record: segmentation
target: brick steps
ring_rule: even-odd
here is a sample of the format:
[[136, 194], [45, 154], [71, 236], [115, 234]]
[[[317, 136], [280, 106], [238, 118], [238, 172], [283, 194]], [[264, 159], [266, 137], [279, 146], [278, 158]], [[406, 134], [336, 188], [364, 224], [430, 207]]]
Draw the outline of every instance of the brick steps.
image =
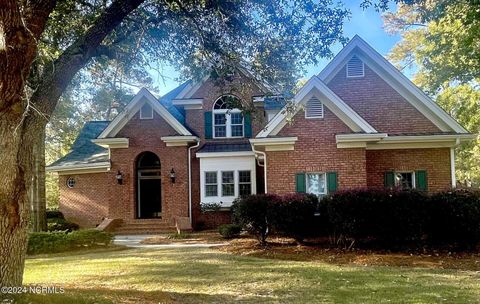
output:
[[167, 233], [171, 233], [176, 231], [176, 227], [160, 219], [140, 219], [138, 220], [134, 220], [125, 222], [120, 226], [115, 229], [114, 234], [150, 234]]

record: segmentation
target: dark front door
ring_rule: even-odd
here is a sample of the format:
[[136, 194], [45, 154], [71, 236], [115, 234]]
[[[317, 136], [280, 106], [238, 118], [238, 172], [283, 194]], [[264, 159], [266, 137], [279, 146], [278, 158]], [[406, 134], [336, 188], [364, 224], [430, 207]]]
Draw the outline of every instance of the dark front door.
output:
[[153, 152], [145, 152], [139, 156], [137, 163], [137, 218], [160, 218], [162, 214], [161, 189], [161, 171], [159, 158]]

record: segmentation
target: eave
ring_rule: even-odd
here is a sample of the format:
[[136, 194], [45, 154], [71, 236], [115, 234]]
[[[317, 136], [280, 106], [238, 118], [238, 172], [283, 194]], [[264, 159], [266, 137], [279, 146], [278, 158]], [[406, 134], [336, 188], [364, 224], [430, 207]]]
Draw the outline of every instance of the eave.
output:
[[166, 143], [167, 148], [168, 147], [175, 146], [187, 146], [191, 143], [194, 143], [200, 140], [197, 136], [163, 136], [165, 137], [161, 137], [161, 140]]
[[298, 139], [298, 137], [279, 137], [271, 138], [265, 137], [267, 138], [258, 138], [250, 139], [250, 143], [256, 148], [263, 148], [266, 152], [277, 151], [290, 151], [294, 150], [295, 143]]
[[60, 175], [77, 174], [98, 173], [107, 172], [111, 170], [111, 165], [109, 161], [107, 162], [101, 162], [90, 164], [83, 164], [67, 166], [52, 166], [46, 167], [46, 172], [56, 172]]
[[129, 139], [127, 138], [99, 138], [95, 139], [90, 140], [96, 144], [102, 147], [107, 148], [128, 148], [129, 146]]

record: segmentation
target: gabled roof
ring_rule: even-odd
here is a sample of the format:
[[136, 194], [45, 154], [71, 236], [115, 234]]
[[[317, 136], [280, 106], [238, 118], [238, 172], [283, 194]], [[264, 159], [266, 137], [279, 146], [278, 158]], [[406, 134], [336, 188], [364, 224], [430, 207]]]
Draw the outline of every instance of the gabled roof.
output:
[[120, 114], [118, 114], [112, 122], [108, 126], [97, 138], [103, 138], [114, 137], [126, 124], [131, 118], [141, 107], [145, 102], [149, 103], [157, 114], [158, 114], [177, 132], [181, 135], [193, 135], [184, 125], [181, 121], [184, 120], [183, 114], [173, 105], [171, 101], [187, 84], [187, 82], [166, 95], [169, 98], [165, 98], [161, 104], [147, 89], [143, 88], [141, 89]]
[[[353, 132], [378, 133], [375, 129], [330, 89], [317, 76], [313, 76], [300, 90], [295, 96], [293, 100], [295, 107], [295, 114], [299, 111], [301, 105], [305, 104], [311, 97], [315, 96], [322, 100], [322, 103], [327, 107], [349, 127]], [[287, 110], [284, 109], [277, 113], [262, 131], [258, 133], [257, 138], [260, 138], [277, 135], [286, 123], [288, 114]]]
[[327, 83], [331, 80], [353, 55], [356, 55], [363, 61], [376, 73], [410, 103], [421, 113], [430, 120], [442, 131], [446, 132], [453, 131], [459, 133], [469, 133], [466, 130], [420, 89], [381, 55], [360, 37], [356, 34], [350, 41], [318, 75], [321, 80]]
[[110, 122], [108, 121], [90, 121], [85, 124], [72, 146], [71, 152], [49, 165], [48, 168], [54, 168], [61, 169], [61, 167], [67, 167], [78, 166], [88, 164], [99, 164], [109, 162], [109, 156], [108, 149], [99, 146], [90, 141], [95, 138], [107, 127]]

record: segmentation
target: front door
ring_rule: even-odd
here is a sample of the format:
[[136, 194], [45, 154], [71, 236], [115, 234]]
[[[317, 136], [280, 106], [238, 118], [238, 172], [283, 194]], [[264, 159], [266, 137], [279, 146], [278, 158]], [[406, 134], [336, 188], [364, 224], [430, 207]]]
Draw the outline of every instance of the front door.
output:
[[153, 152], [144, 152], [139, 158], [137, 162], [137, 218], [161, 218], [162, 213], [161, 190], [161, 171], [159, 158]]

